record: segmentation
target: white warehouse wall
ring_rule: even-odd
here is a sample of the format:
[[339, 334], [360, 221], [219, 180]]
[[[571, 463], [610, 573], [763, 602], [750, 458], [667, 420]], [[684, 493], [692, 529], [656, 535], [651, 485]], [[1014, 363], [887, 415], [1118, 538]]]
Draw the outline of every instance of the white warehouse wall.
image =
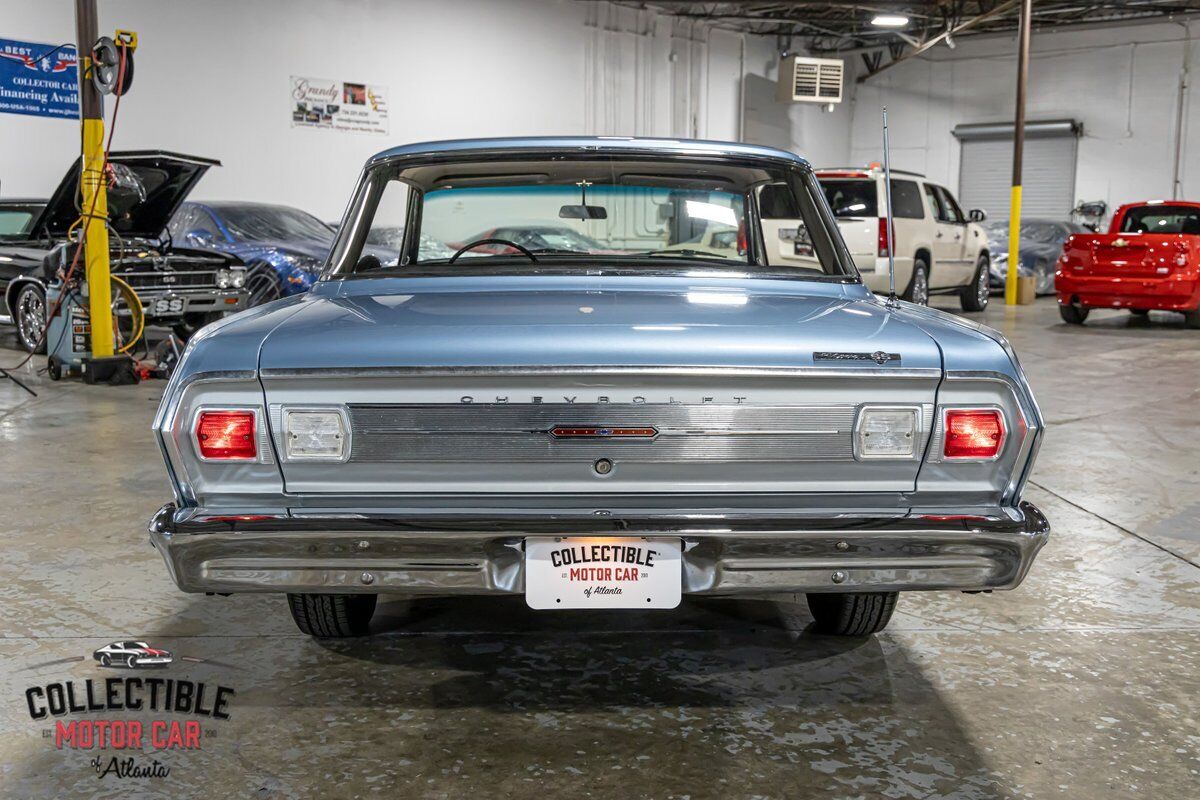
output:
[[[1075, 200], [1106, 200], [1111, 209], [1124, 202], [1171, 197], [1180, 74], [1187, 57], [1194, 64], [1189, 38], [1196, 25], [1158, 23], [1111, 28], [1089, 28], [1033, 33], [1026, 118], [1031, 120], [1072, 118], [1084, 123], [1078, 146]], [[1012, 121], [1015, 99], [1016, 41], [1013, 35], [960, 38], [955, 49], [939, 45], [926, 56], [905, 62], [854, 88], [853, 135], [848, 156], [854, 164], [880, 159], [880, 107], [888, 107], [894, 166], [925, 172], [930, 178], [957, 190], [961, 147], [950, 131], [958, 124]], [[1200, 113], [1192, 87], [1187, 94], [1184, 110], [1182, 197], [1200, 198], [1200, 150], [1187, 145]], [[1007, 209], [989, 209], [993, 216], [1007, 217]], [[852, 67], [862, 73], [860, 60]]]
[[[741, 70], [774, 76], [775, 58], [768, 41], [628, 8], [569, 0], [332, 0], [167, 2], [156, 0], [100, 0], [101, 34], [126, 27], [139, 32], [134, 88], [122, 101], [114, 149], [158, 148], [218, 158], [225, 166], [210, 171], [193, 193], [197, 199], [249, 199], [298, 205], [327, 219], [339, 217], [365, 158], [392, 145], [414, 141], [501, 135], [600, 134], [737, 139], [741, 130]], [[0, 114], [0, 192], [7, 195], [48, 195], [78, 150], [78, 126], [71, 120]], [[290, 75], [365, 82], [389, 88], [390, 130], [387, 136], [290, 127]], [[0, 37], [53, 44], [75, 39], [71, 0], [0, 0]], [[781, 106], [788, 123], [771, 132], [769, 144], [800, 150], [814, 137], [802, 133], [807, 111]]]

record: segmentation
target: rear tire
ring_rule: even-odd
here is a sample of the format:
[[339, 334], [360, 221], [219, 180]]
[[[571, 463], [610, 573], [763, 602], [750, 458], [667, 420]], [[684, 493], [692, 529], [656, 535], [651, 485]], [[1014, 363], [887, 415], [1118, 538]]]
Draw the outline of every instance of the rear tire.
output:
[[884, 630], [892, 617], [898, 597], [898, 592], [879, 592], [875, 593], [815, 593], [806, 595], [808, 606], [814, 618], [814, 628], [818, 633], [837, 636], [865, 636]]
[[300, 594], [288, 593], [288, 600], [291, 613], [296, 624], [303, 633], [319, 638], [346, 638], [366, 635], [377, 604], [378, 596], [374, 594], [337, 595], [333, 594]]
[[928, 281], [929, 271], [928, 266], [922, 258], [916, 256], [913, 261], [913, 269], [909, 284], [901, 296], [903, 300], [920, 305], [929, 306], [929, 285]]
[[1060, 317], [1068, 324], [1078, 325], [1082, 325], [1088, 316], [1090, 309], [1072, 304], [1059, 304]]
[[990, 280], [989, 259], [986, 253], [981, 253], [978, 259], [976, 271], [970, 284], [962, 289], [960, 293], [960, 301], [963, 310], [969, 312], [980, 312], [986, 309], [990, 295]]

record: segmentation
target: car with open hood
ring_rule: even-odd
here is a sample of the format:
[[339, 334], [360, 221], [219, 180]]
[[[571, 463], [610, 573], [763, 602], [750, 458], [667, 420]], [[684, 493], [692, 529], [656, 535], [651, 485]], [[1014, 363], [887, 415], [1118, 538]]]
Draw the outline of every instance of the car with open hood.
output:
[[[111, 274], [132, 286], [144, 307], [147, 324], [168, 325], [185, 338], [203, 325], [246, 307], [245, 269], [237, 257], [188, 247], [163, 234], [168, 220], [206, 171], [220, 162], [208, 159], [159, 151], [111, 152], [106, 169], [109, 214]], [[45, 351], [46, 288], [60, 280], [76, 253], [80, 214], [80, 160], [76, 160], [50, 198], [44, 201], [0, 200], [0, 256], [0, 320], [16, 326], [19, 344], [32, 351]]]
[[[865, 635], [886, 626], [901, 591], [1011, 589], [1021, 583], [1050, 532], [1045, 517], [1022, 496], [1045, 425], [1013, 350], [998, 332], [937, 310], [875, 295], [862, 281], [810, 165], [792, 153], [746, 144], [606, 137], [475, 140], [398, 146], [368, 160], [323, 274], [309, 293], [264, 305], [208, 327], [191, 340], [163, 395], [154, 426], [175, 496], [149, 522], [150, 537], [179, 588], [194, 593], [282, 592], [300, 629], [318, 637], [366, 633], [379, 594], [516, 595], [534, 609], [668, 609], [685, 597], [805, 594], [820, 632]], [[532, 223], [569, 227], [587, 240], [570, 248], [469, 236]], [[385, 265], [366, 248], [374, 229], [403, 227], [397, 262]], [[450, 256], [422, 249], [423, 237], [459, 244]], [[715, 241], [734, 246], [679, 248], [680, 243]]]

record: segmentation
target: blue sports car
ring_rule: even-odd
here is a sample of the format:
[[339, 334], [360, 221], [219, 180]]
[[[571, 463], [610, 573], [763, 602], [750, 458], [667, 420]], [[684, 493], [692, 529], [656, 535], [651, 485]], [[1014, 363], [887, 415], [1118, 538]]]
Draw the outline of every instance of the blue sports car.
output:
[[170, 221], [168, 229], [173, 241], [190, 246], [216, 250], [240, 257], [248, 265], [247, 287], [250, 292], [250, 305], [255, 306], [283, 297], [307, 292], [318, 277], [336, 232], [315, 216], [290, 206], [246, 202], [184, 202]]

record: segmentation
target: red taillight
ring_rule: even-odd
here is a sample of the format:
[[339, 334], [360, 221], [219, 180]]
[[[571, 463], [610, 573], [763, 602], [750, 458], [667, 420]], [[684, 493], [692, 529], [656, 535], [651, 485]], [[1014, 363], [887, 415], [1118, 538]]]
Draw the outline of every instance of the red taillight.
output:
[[878, 256], [885, 259], [889, 254], [888, 218], [881, 216], [878, 221]]
[[198, 417], [195, 434], [200, 455], [207, 459], [231, 460], [236, 459], [244, 460], [257, 458], [255, 430], [255, 414], [251, 411], [202, 411]]
[[946, 411], [945, 420], [945, 432], [943, 453], [946, 458], [990, 459], [998, 455], [1002, 447], [1005, 435], [1003, 420], [1000, 411], [992, 409], [951, 409]]

